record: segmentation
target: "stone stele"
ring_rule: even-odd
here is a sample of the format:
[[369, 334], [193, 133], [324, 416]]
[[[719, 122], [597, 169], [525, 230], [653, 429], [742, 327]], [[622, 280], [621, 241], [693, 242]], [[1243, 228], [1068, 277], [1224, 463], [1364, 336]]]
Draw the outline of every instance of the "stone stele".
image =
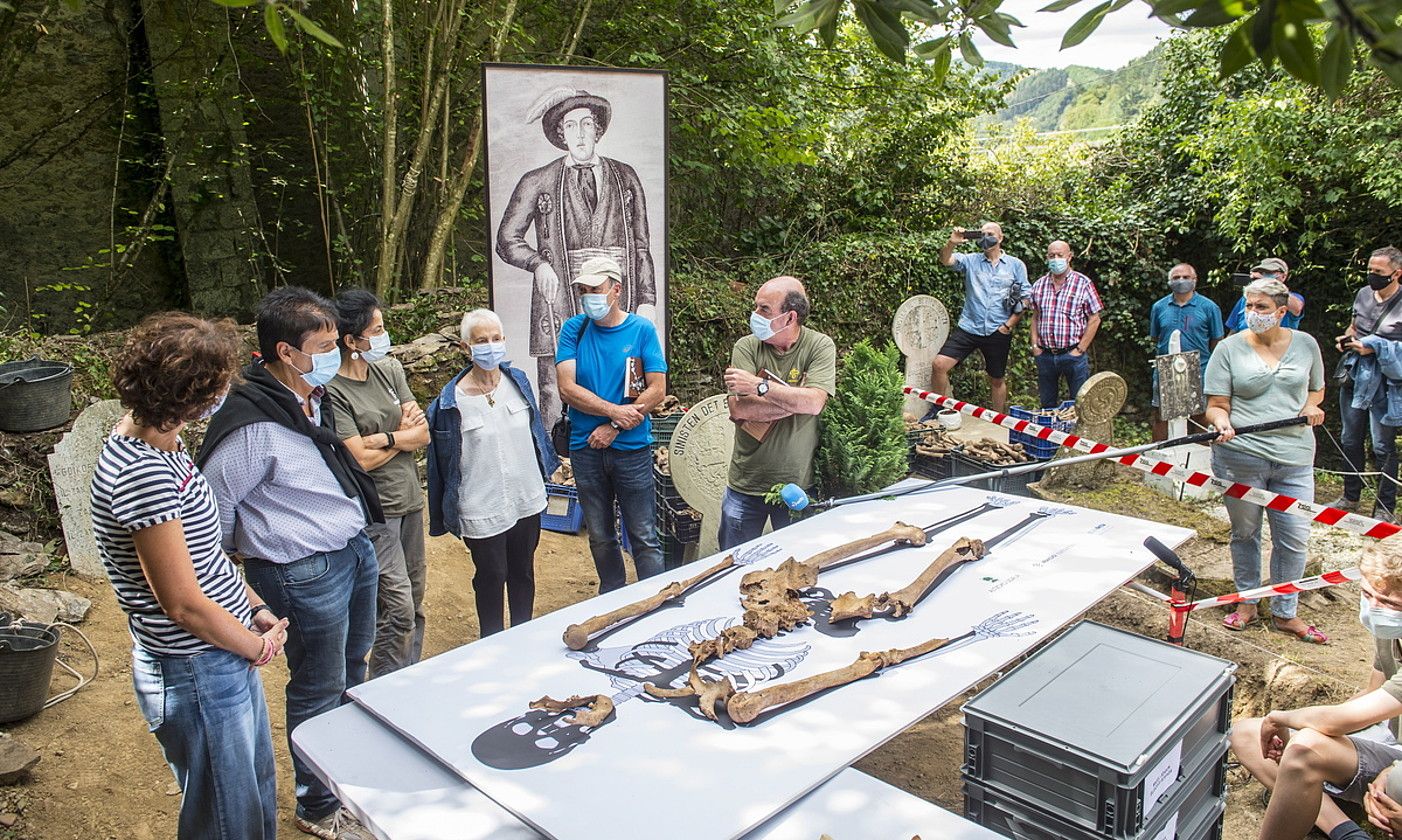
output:
[[[1076, 395], [1077, 420], [1075, 430], [1076, 435], [1113, 446], [1113, 419], [1119, 412], [1127, 399], [1127, 384], [1117, 373], [1101, 372], [1090, 377]], [[1044, 488], [1069, 485], [1090, 486], [1113, 478], [1116, 469], [1110, 460], [1101, 460], [1048, 471], [1047, 476], [1040, 483]], [[1083, 454], [1063, 448], [1058, 451], [1058, 457]]]
[[703, 514], [698, 556], [705, 557], [718, 552], [718, 532], [721, 499], [726, 486], [734, 442], [735, 428], [730, 419], [727, 396], [722, 394], [709, 397], [695, 404], [679, 422], [672, 436], [669, 452], [671, 475], [676, 488], [688, 505]]
[[125, 411], [118, 400], [104, 400], [84, 410], [48, 456], [48, 463], [71, 566], [74, 572], [87, 577], [104, 577], [105, 573], [98, 554], [91, 523], [90, 486], [96, 462], [105, 440]]
[[[932, 363], [948, 336], [950, 320], [947, 310], [940, 300], [932, 296], [923, 294], [910, 297], [897, 309], [893, 320], [892, 331], [896, 347], [906, 356], [905, 385], [928, 391], [932, 380]], [[905, 401], [904, 411], [917, 417], [923, 416], [931, 404], [909, 395]]]

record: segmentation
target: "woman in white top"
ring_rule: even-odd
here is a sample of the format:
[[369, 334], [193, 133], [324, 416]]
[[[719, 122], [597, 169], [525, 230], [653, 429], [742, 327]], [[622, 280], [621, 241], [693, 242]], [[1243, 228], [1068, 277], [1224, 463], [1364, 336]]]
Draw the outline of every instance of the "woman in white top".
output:
[[465, 314], [461, 327], [462, 348], [470, 354], [471, 363], [448, 383], [426, 412], [431, 433], [428, 456], [430, 535], [454, 534], [465, 541], [476, 569], [473, 583], [481, 637], [504, 630], [503, 588], [513, 627], [531, 618], [534, 598], [534, 556], [540, 534], [540, 515], [546, 507], [545, 482], [560, 464], [545, 432], [536, 399], [525, 375], [505, 361], [505, 339], [500, 318], [488, 309], [477, 309]]

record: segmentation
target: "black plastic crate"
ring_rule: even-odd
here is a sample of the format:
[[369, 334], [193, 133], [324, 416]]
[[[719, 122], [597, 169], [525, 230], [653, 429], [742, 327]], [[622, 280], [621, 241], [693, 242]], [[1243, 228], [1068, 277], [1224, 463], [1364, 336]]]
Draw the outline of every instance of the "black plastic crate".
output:
[[[966, 486], [1012, 495], [1032, 496], [1028, 486], [1041, 478], [1044, 470], [1033, 470], [1021, 474], [981, 479]], [[960, 452], [955, 452], [946, 457], [954, 458], [951, 466], [954, 476], [965, 476], [1009, 468], [1015, 466], [1021, 467], [1025, 464], [1003, 465], [987, 463]]]
[[[1179, 840], [1221, 840], [1226, 791], [1226, 760], [1227, 739], [1222, 737], [1219, 749], [1194, 768], [1190, 778], [1179, 784], [1152, 812], [1149, 820], [1135, 833], [1123, 836], [1125, 840], [1159, 840], [1162, 836]], [[1107, 835], [1084, 828], [1017, 797], [964, 776], [965, 816], [984, 827], [1018, 840], [1106, 840]]]
[[1146, 790], [1167, 766], [1178, 765], [1177, 784], [1188, 778], [1185, 772], [1219, 751], [1230, 724], [1234, 663], [1084, 620], [963, 706], [966, 731], [964, 774], [984, 787], [1012, 795], [1087, 831], [1114, 838], [1136, 838], [1144, 827]]

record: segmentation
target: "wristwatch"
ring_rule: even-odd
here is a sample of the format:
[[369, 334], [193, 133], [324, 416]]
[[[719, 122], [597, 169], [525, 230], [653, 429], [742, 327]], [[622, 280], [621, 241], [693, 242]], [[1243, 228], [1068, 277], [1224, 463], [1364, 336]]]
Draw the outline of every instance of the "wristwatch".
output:
[[763, 397], [767, 394], [770, 388], [769, 383], [762, 379], [756, 386], [756, 396]]
[[622, 427], [618, 423], [618, 422], [610, 419], [609, 425], [617, 431], [621, 431]]

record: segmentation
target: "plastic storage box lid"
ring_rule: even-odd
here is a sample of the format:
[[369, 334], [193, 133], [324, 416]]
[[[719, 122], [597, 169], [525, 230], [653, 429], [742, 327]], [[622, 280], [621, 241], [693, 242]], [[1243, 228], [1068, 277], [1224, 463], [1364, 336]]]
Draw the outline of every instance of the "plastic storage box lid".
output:
[[991, 720], [1096, 759], [1104, 764], [1131, 772], [1157, 752], [1160, 742], [1172, 737], [1174, 725], [1236, 670], [1235, 663], [1089, 621], [1082, 621], [963, 706], [964, 714]]

